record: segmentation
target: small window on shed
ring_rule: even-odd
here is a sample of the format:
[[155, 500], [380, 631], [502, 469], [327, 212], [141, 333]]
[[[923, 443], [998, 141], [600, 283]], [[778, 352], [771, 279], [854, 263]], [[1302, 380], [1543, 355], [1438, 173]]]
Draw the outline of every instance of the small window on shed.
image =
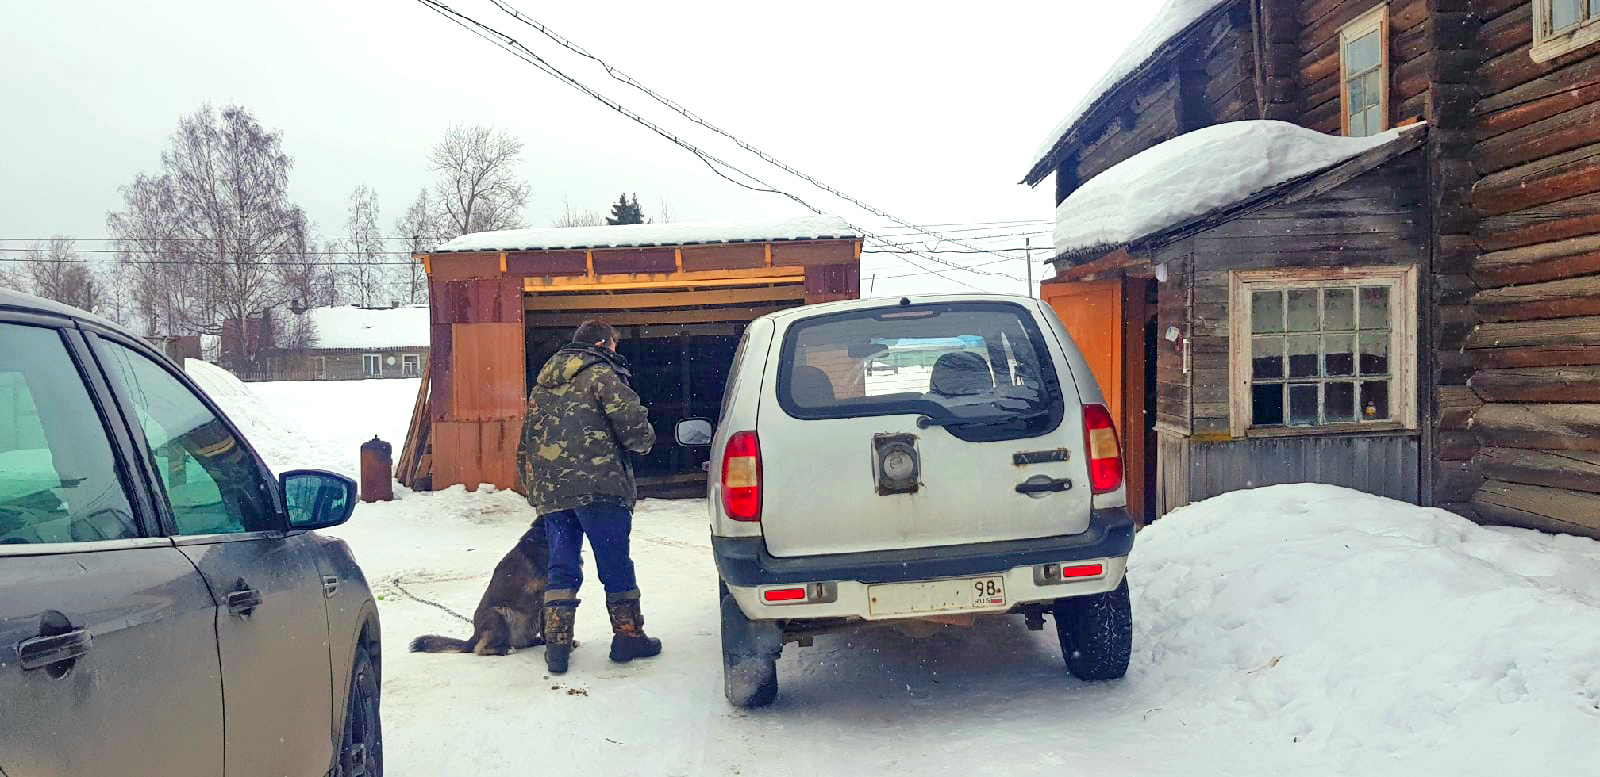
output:
[[1235, 272], [1230, 289], [1231, 325], [1232, 427], [1235, 435], [1358, 430], [1364, 427], [1414, 428], [1416, 314], [1415, 309], [1415, 269], [1403, 267], [1378, 267]]
[[1345, 136], [1369, 136], [1388, 129], [1388, 53], [1387, 6], [1379, 6], [1341, 29], [1340, 38], [1342, 129]]
[[1590, 45], [1600, 40], [1600, 0], [1533, 0], [1533, 9], [1535, 40], [1530, 54], [1535, 61], [1543, 62]]

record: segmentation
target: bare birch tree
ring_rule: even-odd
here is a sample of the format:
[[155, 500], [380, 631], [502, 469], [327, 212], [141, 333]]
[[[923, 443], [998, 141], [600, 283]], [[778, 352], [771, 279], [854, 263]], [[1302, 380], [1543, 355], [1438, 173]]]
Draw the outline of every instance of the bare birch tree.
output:
[[352, 192], [348, 211], [341, 276], [346, 288], [346, 297], [361, 307], [376, 307], [389, 303], [394, 298], [391, 269], [378, 223], [380, 208], [377, 193], [363, 184]]
[[91, 312], [99, 312], [103, 296], [99, 278], [93, 269], [76, 250], [74, 240], [56, 235], [46, 243], [35, 243], [27, 253], [24, 276], [27, 289], [32, 294]]
[[[424, 188], [420, 190], [415, 201], [395, 223], [396, 235], [406, 238], [403, 249], [415, 254], [432, 250], [437, 244], [437, 215], [428, 191]], [[407, 304], [422, 304], [428, 301], [427, 279], [420, 261], [413, 259], [404, 267], [395, 282], [403, 299]]]
[[521, 214], [531, 191], [517, 171], [523, 143], [507, 132], [479, 125], [453, 125], [429, 155], [429, 167], [438, 177], [434, 186], [434, 200], [438, 215], [439, 237], [446, 239], [469, 233], [517, 228], [523, 225]]
[[[169, 148], [162, 153], [160, 174], [142, 174], [122, 190], [125, 209], [108, 214], [108, 226], [132, 277], [137, 306], [151, 332], [163, 334], [219, 334], [229, 322], [246, 322], [287, 301], [288, 291], [283, 281], [284, 264], [305, 253], [310, 231], [303, 211], [289, 200], [287, 188], [292, 158], [283, 151], [281, 133], [265, 129], [247, 109], [228, 105], [219, 112], [208, 106], [180, 119]], [[252, 363], [262, 343], [243, 336], [237, 358]]]
[[573, 209], [567, 198], [563, 196], [563, 214], [554, 221], [552, 225], [558, 228], [567, 228], [605, 225], [605, 219], [599, 211], [590, 209], [579, 211]]

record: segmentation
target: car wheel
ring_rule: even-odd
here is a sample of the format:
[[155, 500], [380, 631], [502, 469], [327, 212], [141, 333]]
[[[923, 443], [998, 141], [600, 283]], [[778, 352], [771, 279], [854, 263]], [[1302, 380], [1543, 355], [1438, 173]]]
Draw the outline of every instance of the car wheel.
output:
[[775, 624], [752, 621], [745, 616], [731, 595], [724, 595], [721, 601], [721, 637], [726, 699], [733, 705], [742, 708], [754, 708], [766, 706], [773, 702], [778, 692], [776, 660], [781, 652], [781, 633]]
[[1102, 681], [1123, 678], [1129, 666], [1132, 643], [1132, 617], [1128, 583], [1125, 577], [1116, 589], [1101, 594], [1057, 600], [1054, 609], [1054, 618], [1067, 669], [1074, 677], [1087, 681]]
[[382, 777], [383, 771], [382, 735], [379, 705], [379, 681], [367, 646], [361, 646], [357, 651], [351, 674], [351, 684], [339, 755], [339, 777]]

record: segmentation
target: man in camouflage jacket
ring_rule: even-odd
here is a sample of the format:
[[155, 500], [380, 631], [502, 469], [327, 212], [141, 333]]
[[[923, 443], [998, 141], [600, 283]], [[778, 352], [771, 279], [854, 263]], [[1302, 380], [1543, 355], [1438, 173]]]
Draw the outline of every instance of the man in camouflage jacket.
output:
[[629, 552], [629, 536], [636, 491], [630, 455], [648, 453], [656, 440], [647, 412], [629, 384], [631, 374], [625, 360], [615, 352], [616, 330], [603, 322], [588, 321], [578, 328], [571, 345], [561, 349], [544, 364], [529, 394], [518, 461], [529, 504], [545, 518], [550, 550], [544, 612], [547, 668], [553, 673], [565, 673], [573, 643], [572, 632], [582, 578], [580, 552], [583, 535], [589, 538], [614, 632], [610, 656], [617, 663], [659, 654], [662, 643], [643, 634], [639, 592]]

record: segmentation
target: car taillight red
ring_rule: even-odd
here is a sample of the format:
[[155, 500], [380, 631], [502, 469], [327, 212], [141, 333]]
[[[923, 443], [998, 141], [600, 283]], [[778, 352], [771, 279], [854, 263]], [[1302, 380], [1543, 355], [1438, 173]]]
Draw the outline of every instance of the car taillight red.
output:
[[1086, 451], [1089, 462], [1089, 476], [1092, 493], [1096, 494], [1112, 492], [1121, 487], [1123, 479], [1123, 467], [1119, 445], [1111, 415], [1104, 405], [1084, 405], [1082, 411], [1086, 440]]
[[741, 431], [730, 436], [725, 449], [722, 462], [722, 498], [725, 511], [729, 518], [736, 521], [759, 522], [762, 504], [761, 481], [762, 472], [759, 439], [754, 431]]

